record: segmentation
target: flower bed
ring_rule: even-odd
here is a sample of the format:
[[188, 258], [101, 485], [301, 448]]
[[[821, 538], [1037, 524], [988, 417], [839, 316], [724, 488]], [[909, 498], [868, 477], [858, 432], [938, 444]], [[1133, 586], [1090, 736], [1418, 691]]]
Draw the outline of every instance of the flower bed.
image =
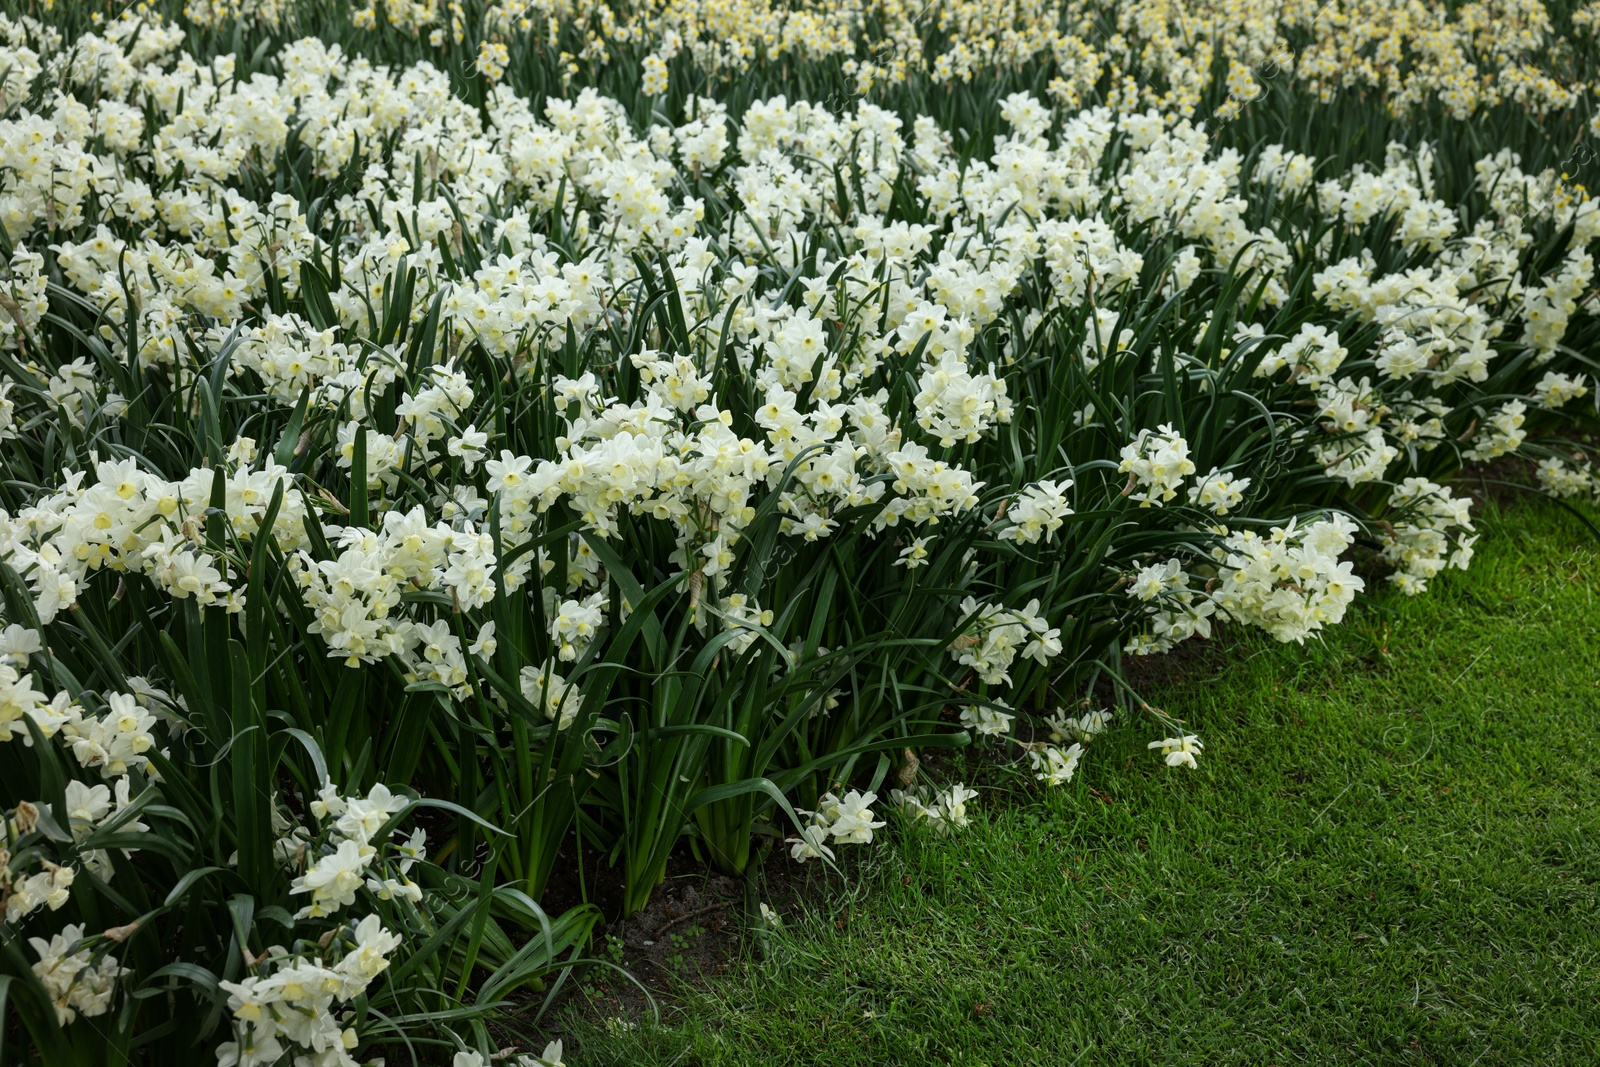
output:
[[[1050, 22], [1100, 15], [1040, 10], [974, 52], [959, 19], [854, 9], [833, 28], [805, 9], [763, 9], [756, 38], [720, 32], [717, 12], [435, 5], [308, 9], [254, 1], [85, 21], [84, 9], [0, 21], [0, 457], [0, 534], [6, 1023], [51, 1062], [212, 1056], [221, 1064], [346, 1063], [384, 1051], [479, 1062], [507, 999], [556, 985], [601, 916], [588, 904], [552, 918], [539, 906], [563, 852], [604, 856], [630, 913], [644, 906], [678, 847], [731, 874], [775, 844], [803, 863], [874, 841], [886, 805], [947, 830], [964, 827], [972, 789], [915, 782], [915, 750], [1010, 741], [1018, 715], [1041, 722], [1026, 754], [1044, 787], [1069, 781], [1105, 729], [1149, 730], [1153, 758], [1193, 768], [1204, 742], [1178, 712], [1149, 708], [1123, 679], [1121, 657], [1160, 653], [1225, 621], [1300, 643], [1337, 622], [1365, 587], [1358, 552], [1409, 595], [1473, 554], [1471, 506], [1448, 486], [1462, 462], [1525, 454], [1553, 494], [1594, 496], [1600, 482], [1565, 434], [1594, 404], [1594, 259], [1600, 204], [1545, 160], [1564, 129], [1587, 137], [1588, 10], [1563, 13], [1559, 38], [1542, 7], [1458, 12], [1451, 51], [1403, 27], [1355, 67], [1367, 37], [1298, 16], [1212, 52], [1146, 20], [1094, 47]], [[1253, 117], [1286, 100], [1304, 114], [1431, 113], [1437, 138], [1390, 142], [1364, 163], [1321, 159], [1261, 134]], [[1247, 68], [1280, 45], [1300, 58], [1269, 94]], [[1460, 120], [1490, 112], [1504, 140], [1467, 154]], [[1348, 98], [1369, 67], [1379, 102]]]

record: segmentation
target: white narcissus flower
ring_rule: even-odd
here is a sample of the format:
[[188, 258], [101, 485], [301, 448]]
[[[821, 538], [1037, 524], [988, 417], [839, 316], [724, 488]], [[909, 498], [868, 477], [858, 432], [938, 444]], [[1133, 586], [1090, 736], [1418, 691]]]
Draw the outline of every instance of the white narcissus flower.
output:
[[1081, 743], [1075, 743], [1064, 750], [1052, 744], [1029, 750], [1028, 754], [1036, 779], [1051, 787], [1057, 787], [1070, 782], [1082, 757], [1083, 749]]
[[1044, 479], [1025, 488], [1007, 512], [1005, 517], [1012, 524], [998, 532], [999, 539], [1032, 544], [1042, 540], [1048, 544], [1072, 511], [1064, 493], [1074, 484], [1070, 479], [1057, 482]]
[[496, 623], [492, 620], [488, 620], [479, 630], [476, 638], [468, 649], [470, 654], [487, 659], [492, 659], [498, 647], [495, 631]]
[[[148, 767], [148, 758], [145, 754], [155, 747], [156, 739], [152, 732], [157, 718], [141, 706], [133, 694], [111, 693], [106, 696], [107, 708], [101, 715], [78, 717], [61, 724], [60, 732], [82, 767], [97, 769], [104, 778], [119, 778], [126, 775], [130, 767], [144, 769]], [[4, 671], [10, 669], [0, 667], [0, 684], [4, 681]]]
[[349, 999], [363, 992], [374, 978], [389, 966], [388, 956], [404, 942], [401, 937], [383, 928], [380, 918], [376, 914], [366, 916], [352, 930], [354, 944], [346, 950], [345, 955], [333, 969], [342, 978], [338, 995], [341, 999]]
[[1154, 432], [1147, 429], [1140, 430], [1136, 438], [1122, 449], [1120, 471], [1131, 475], [1129, 495], [1143, 506], [1161, 506], [1175, 497], [1185, 478], [1197, 469], [1189, 456], [1189, 443], [1169, 424], [1163, 424]]
[[962, 783], [958, 783], [934, 795], [934, 808], [940, 815], [942, 824], [947, 827], [964, 830], [969, 824], [967, 804], [978, 796], [977, 790], [967, 787]]
[[[219, 1067], [271, 1067], [289, 1051], [331, 1054], [330, 1063], [354, 1063], [346, 1054], [359, 1045], [359, 1033], [333, 1010], [336, 1004], [365, 995], [373, 979], [389, 967], [388, 955], [402, 945], [401, 937], [385, 929], [377, 915], [369, 915], [350, 927], [324, 938], [315, 956], [295, 955], [275, 947], [253, 965], [258, 972], [237, 982], [223, 981], [218, 986], [227, 993], [235, 1040], [223, 1043], [217, 1050]], [[329, 966], [324, 957], [342, 951], [342, 956]]]
[[94, 827], [111, 809], [111, 791], [106, 785], [87, 786], [76, 780], [70, 780], [65, 787], [66, 820], [75, 838], [80, 839], [91, 833]]
[[582, 708], [583, 694], [578, 685], [568, 682], [554, 668], [551, 662], [542, 668], [528, 666], [521, 669], [519, 676], [519, 687], [523, 697], [542, 710], [546, 719], [556, 723], [557, 731], [564, 731], [571, 726]]
[[928, 561], [928, 554], [927, 546], [932, 539], [924, 537], [914, 539], [900, 551], [898, 558], [894, 561], [894, 565], [903, 566], [910, 570], [926, 565]]
[[1572, 376], [1548, 370], [1534, 387], [1533, 392], [1538, 403], [1545, 408], [1554, 409], [1564, 406], [1568, 401], [1582, 397], [1588, 394], [1587, 376], [1583, 374]]
[[18, 624], [13, 623], [7, 625], [0, 633], [0, 658], [13, 667], [20, 669], [26, 666], [32, 654], [42, 651], [43, 647], [42, 636], [38, 630], [26, 628]]
[[380, 828], [394, 816], [405, 810], [411, 802], [408, 796], [393, 793], [383, 782], [373, 785], [366, 797], [351, 797], [344, 800], [344, 810], [337, 818], [335, 829], [344, 837], [364, 844], [369, 843]]
[[37, 709], [46, 702], [45, 694], [35, 688], [33, 674], [21, 672], [10, 663], [0, 663], [0, 740], [9, 740], [11, 736], [30, 737], [24, 717], [28, 716], [38, 721]]
[[306, 874], [294, 879], [290, 890], [291, 894], [311, 893], [311, 902], [295, 914], [295, 918], [324, 917], [354, 903], [356, 891], [364, 885], [364, 873], [376, 856], [377, 849], [355, 840], [344, 840], [332, 852], [318, 859]]
[[925, 822], [941, 835], [970, 826], [967, 805], [978, 795], [976, 790], [966, 787], [962, 782], [941, 790], [933, 790], [926, 786], [903, 790], [891, 790], [890, 801], [901, 814], [914, 822]]
[[585, 653], [605, 623], [605, 612], [610, 600], [602, 593], [598, 592], [582, 600], [570, 599], [562, 602], [550, 624], [550, 638], [559, 646], [559, 659], [565, 662], [575, 661]]
[[876, 831], [887, 823], [875, 819], [871, 807], [877, 798], [875, 794], [851, 790], [841, 798], [830, 792], [822, 796], [815, 811], [800, 810], [799, 814], [808, 816], [808, 823], [800, 828], [800, 837], [790, 838], [792, 858], [799, 862], [817, 858], [833, 858], [833, 853], [825, 842], [830, 840], [835, 844], [870, 844]]
[[[490, 1067], [495, 1063], [504, 1063], [514, 1067], [565, 1067], [562, 1042], [558, 1040], [548, 1043], [541, 1054], [521, 1054], [503, 1058], [504, 1053], [489, 1058], [474, 1049], [455, 1053], [451, 1067]], [[614, 1020], [607, 1020], [607, 1030], [614, 1030]]]
[[834, 854], [827, 845], [828, 831], [825, 825], [811, 824], [800, 828], [798, 837], [787, 839], [791, 846], [791, 859], [803, 863], [814, 858], [834, 859]]
[[965, 707], [961, 714], [961, 722], [978, 734], [984, 736], [1009, 735], [1014, 715], [991, 706], [983, 705]]
[[961, 604], [961, 611], [968, 619], [967, 632], [956, 638], [947, 651], [963, 665], [974, 668], [983, 682], [993, 685], [1010, 683], [1009, 669], [1020, 655], [1044, 665], [1062, 650], [1059, 628], [1050, 626], [1040, 612], [1041, 602], [1036, 598], [1020, 609], [1006, 609], [999, 605], [983, 604], [968, 596]]
[[1114, 713], [1106, 709], [1094, 709], [1074, 718], [1063, 710], [1045, 718], [1051, 742], [1058, 744], [1070, 738], [1086, 744], [1108, 728]]
[[842, 798], [836, 798], [829, 792], [819, 802], [819, 814], [826, 814], [829, 830], [836, 844], [869, 844], [873, 839], [873, 831], [887, 824], [883, 821], [874, 820], [874, 813], [869, 809], [876, 799], [876, 794], [851, 790]]
[[1472, 499], [1455, 497], [1450, 489], [1420, 477], [1402, 479], [1390, 494], [1389, 506], [1396, 516], [1382, 531], [1383, 556], [1396, 567], [1389, 580], [1409, 596], [1424, 592], [1429, 580], [1451, 566], [1465, 570], [1471, 559], [1476, 538], [1471, 513]]
[[1600, 497], [1600, 483], [1586, 462], [1565, 460], [1555, 457], [1550, 457], [1540, 461], [1536, 472], [1541, 488], [1552, 495], [1561, 498], [1586, 497]]
[[1237, 478], [1214, 467], [1210, 473], [1201, 477], [1196, 484], [1189, 487], [1187, 492], [1190, 503], [1203, 507], [1220, 516], [1227, 514], [1243, 502], [1245, 492], [1251, 484], [1250, 478]]
[[759, 639], [756, 627], [764, 628], [772, 626], [774, 614], [771, 610], [763, 610], [752, 600], [743, 594], [736, 593], [729, 596], [723, 604], [722, 619], [722, 630], [738, 632], [738, 636], [729, 643], [728, 647], [735, 654], [745, 651]]
[[14, 878], [5, 902], [5, 918], [7, 923], [15, 924], [42, 906], [55, 912], [65, 906], [71, 898], [71, 887], [75, 879], [75, 870], [69, 866], [44, 863], [42, 870], [25, 878]]
[[1204, 746], [1197, 735], [1184, 735], [1179, 737], [1169, 738], [1148, 743], [1147, 748], [1161, 751], [1168, 767], [1186, 766], [1192, 769], [1197, 767], [1196, 758]]

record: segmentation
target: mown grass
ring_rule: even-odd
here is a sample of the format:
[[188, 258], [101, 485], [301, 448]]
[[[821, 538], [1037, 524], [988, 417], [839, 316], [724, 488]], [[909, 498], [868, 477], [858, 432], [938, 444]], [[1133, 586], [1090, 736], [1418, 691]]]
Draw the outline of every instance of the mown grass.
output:
[[1383, 596], [1321, 644], [1299, 649], [1250, 638], [1151, 697], [1193, 723], [1207, 743], [1198, 773], [1168, 769], [1142, 748], [1148, 730], [1125, 728], [1098, 742], [1069, 788], [1029, 796], [986, 793], [974, 828], [949, 840], [898, 833], [854, 872], [854, 884], [771, 937], [767, 958], [681, 996], [661, 1022], [620, 1034], [579, 1022], [575, 1062], [586, 1064], [1163, 1064], [1592, 1064], [1600, 1062], [1600, 739], [1600, 554], [1590, 533], [1570, 515], [1542, 502], [1486, 515], [1478, 560], [1418, 600]]

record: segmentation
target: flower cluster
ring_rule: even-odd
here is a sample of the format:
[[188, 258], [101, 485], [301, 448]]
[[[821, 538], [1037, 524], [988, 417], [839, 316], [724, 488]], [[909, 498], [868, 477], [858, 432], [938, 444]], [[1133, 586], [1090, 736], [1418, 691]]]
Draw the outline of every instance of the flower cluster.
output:
[[80, 924], [69, 924], [48, 940], [36, 937], [29, 938], [29, 943], [38, 958], [31, 969], [51, 999], [59, 1024], [68, 1025], [79, 1015], [90, 1017], [104, 1014], [110, 1009], [116, 981], [126, 972], [109, 953], [97, 952]]
[[356, 1030], [343, 1024], [334, 1007], [360, 997], [376, 977], [389, 967], [388, 956], [400, 946], [401, 938], [385, 929], [377, 915], [369, 915], [353, 926], [342, 927], [327, 945], [296, 945], [293, 950], [274, 945], [250, 968], [257, 972], [239, 981], [220, 981], [233, 1019], [234, 1039], [218, 1046], [219, 1067], [264, 1067], [278, 1062], [287, 1054], [312, 1062], [348, 1067], [357, 1063], [350, 1053], [360, 1044]]
[[1072, 484], [1070, 480], [1064, 482], [1043, 480], [1024, 488], [1011, 505], [1005, 516], [1011, 525], [998, 532], [999, 539], [1031, 544], [1042, 542], [1049, 543], [1072, 511], [1065, 494]]
[[331, 656], [343, 659], [347, 666], [374, 662], [393, 654], [404, 659], [409, 673], [454, 687], [464, 686], [466, 673], [460, 640], [443, 620], [432, 625], [419, 624], [399, 608], [406, 592], [440, 592], [461, 609], [481, 607], [494, 598], [496, 565], [491, 537], [463, 519], [458, 530], [443, 522], [429, 524], [421, 506], [406, 512], [388, 511], [377, 531], [359, 527], [326, 528], [337, 554], [320, 560], [306, 548], [292, 556], [294, 574], [308, 608], [316, 614], [307, 631], [321, 637]]
[[1214, 552], [1218, 565], [1218, 583], [1211, 596], [1219, 612], [1228, 618], [1262, 627], [1281, 641], [1300, 641], [1327, 626], [1338, 624], [1364, 583], [1354, 572], [1354, 564], [1339, 558], [1353, 543], [1356, 525], [1342, 515], [1336, 514], [1301, 525], [1295, 522], [1272, 529], [1266, 537], [1245, 529], [1231, 533]]
[[1537, 482], [1545, 491], [1558, 498], [1600, 500], [1600, 481], [1591, 463], [1583, 459], [1564, 459], [1558, 456], [1550, 456], [1540, 461], [1536, 469]]
[[873, 841], [873, 831], [886, 825], [885, 821], [875, 820], [871, 806], [877, 798], [875, 793], [850, 790], [841, 799], [830, 792], [819, 798], [817, 810], [799, 812], [807, 817], [807, 822], [800, 827], [798, 837], [790, 839], [792, 859], [802, 862], [815, 858], [833, 859], [834, 853], [828, 844], [868, 844]]
[[1045, 665], [1062, 650], [1059, 627], [1051, 627], [1040, 611], [1040, 600], [1034, 599], [1020, 609], [1007, 609], [999, 605], [981, 604], [970, 596], [961, 605], [962, 614], [970, 620], [966, 632], [950, 647], [949, 652], [960, 665], [973, 669], [984, 683], [994, 685], [1010, 683], [1009, 671], [1019, 656]]
[[1140, 430], [1136, 438], [1122, 449], [1120, 471], [1129, 475], [1128, 492], [1143, 506], [1162, 506], [1176, 497], [1185, 477], [1195, 473], [1196, 468], [1189, 456], [1188, 443], [1169, 425], [1163, 425], [1153, 433], [1147, 429]]
[[967, 804], [978, 796], [977, 791], [968, 787], [962, 782], [942, 789], [935, 789], [927, 785], [903, 789], [892, 789], [890, 796], [894, 807], [911, 822], [928, 824], [936, 833], [945, 834], [968, 828], [970, 822], [967, 810]]
[[[309, 894], [308, 901], [294, 918], [326, 918], [355, 902], [357, 891], [364, 886], [386, 899], [397, 894], [420, 900], [420, 889], [405, 876], [414, 862], [425, 857], [423, 832], [419, 829], [399, 847], [398, 878], [377, 879], [368, 875], [380, 850], [373, 842], [374, 835], [396, 815], [406, 811], [411, 803], [406, 797], [393, 794], [384, 784], [374, 785], [366, 797], [341, 797], [332, 783], [325, 783], [310, 807], [313, 817], [326, 823], [327, 839], [320, 854], [291, 884], [291, 895]], [[290, 834], [280, 838], [279, 853], [291, 853], [297, 863], [307, 858], [302, 827], [294, 826]]]
[[1476, 538], [1470, 514], [1472, 500], [1454, 497], [1450, 489], [1419, 477], [1403, 479], [1389, 499], [1396, 516], [1383, 531], [1382, 555], [1396, 567], [1389, 579], [1407, 594], [1414, 595], [1424, 591], [1428, 581], [1449, 566], [1465, 570], [1471, 559]]

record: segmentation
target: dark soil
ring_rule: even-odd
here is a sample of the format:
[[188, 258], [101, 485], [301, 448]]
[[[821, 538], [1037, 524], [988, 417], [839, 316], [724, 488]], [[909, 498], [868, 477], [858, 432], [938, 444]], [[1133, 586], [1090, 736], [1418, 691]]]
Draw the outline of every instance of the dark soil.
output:
[[790, 860], [786, 847], [771, 847], [744, 878], [715, 872], [683, 845], [670, 858], [664, 882], [655, 890], [647, 907], [629, 918], [620, 918], [621, 871], [605, 867], [600, 856], [585, 856], [584, 883], [580, 889], [576, 858], [564, 854], [556, 868], [567, 874], [547, 889], [544, 906], [553, 914], [582, 902], [583, 888], [608, 917], [590, 952], [592, 958], [603, 959], [614, 966], [590, 965], [575, 974], [547, 1015], [554, 1036], [561, 1036], [563, 1018], [575, 1013], [593, 1019], [618, 1018], [632, 1022], [651, 1016], [682, 991], [709, 980], [758, 951], [752, 932], [761, 921], [759, 907], [763, 901], [783, 915], [794, 914], [825, 892], [827, 876], [817, 864], [802, 866]]
[[1469, 496], [1474, 502], [1474, 512], [1480, 511], [1485, 505], [1492, 503], [1503, 509], [1540, 491], [1533, 473], [1534, 467], [1528, 460], [1514, 455], [1508, 455], [1486, 463], [1468, 465], [1451, 483], [1452, 490], [1458, 495]]

